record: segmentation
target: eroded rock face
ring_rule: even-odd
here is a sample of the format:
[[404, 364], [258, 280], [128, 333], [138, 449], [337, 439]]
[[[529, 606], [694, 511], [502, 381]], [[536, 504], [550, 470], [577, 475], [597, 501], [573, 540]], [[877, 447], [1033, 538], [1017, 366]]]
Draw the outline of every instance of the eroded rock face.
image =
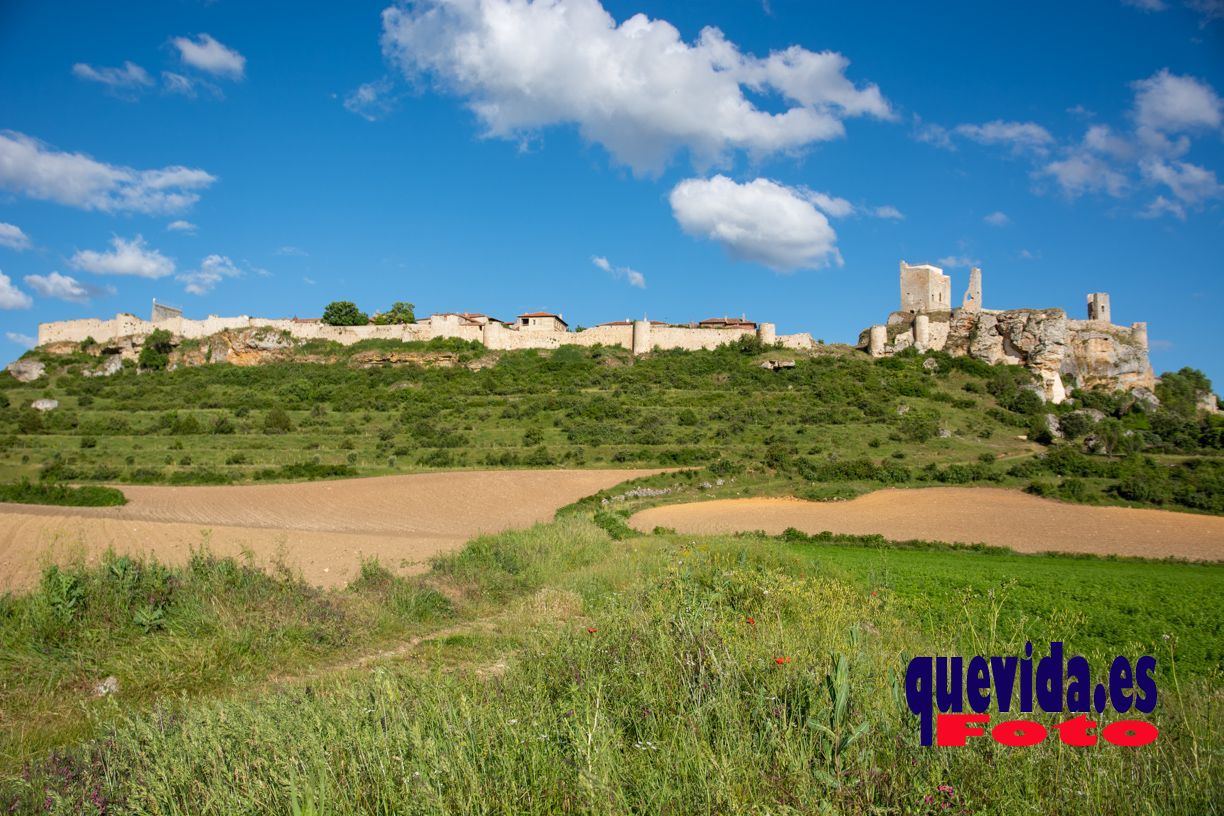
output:
[[86, 377], [107, 377], [112, 376], [122, 370], [123, 359], [121, 355], [117, 354], [104, 355], [103, 363], [95, 369], [83, 371], [82, 375]]
[[57, 400], [44, 398], [35, 400], [31, 404], [31, 408], [38, 411], [43, 412], [51, 411], [57, 409], [59, 405]]
[[8, 372], [19, 382], [27, 383], [38, 379], [45, 374], [45, 365], [41, 362], [33, 360], [20, 360], [9, 364], [7, 367]]
[[[1068, 387], [1124, 389], [1153, 388], [1155, 382], [1145, 345], [1133, 329], [1099, 322], [1069, 320], [1062, 309], [1021, 309], [1005, 311], [958, 311], [930, 313], [926, 331], [926, 348], [944, 351], [956, 356], [969, 356], [991, 364], [1000, 363], [1025, 366], [1039, 378], [1043, 396], [1055, 404], [1066, 399]], [[886, 323], [888, 339], [882, 354], [891, 355], [915, 345], [924, 350], [917, 341], [914, 315], [894, 311]], [[869, 330], [860, 335], [860, 346], [866, 346]]]

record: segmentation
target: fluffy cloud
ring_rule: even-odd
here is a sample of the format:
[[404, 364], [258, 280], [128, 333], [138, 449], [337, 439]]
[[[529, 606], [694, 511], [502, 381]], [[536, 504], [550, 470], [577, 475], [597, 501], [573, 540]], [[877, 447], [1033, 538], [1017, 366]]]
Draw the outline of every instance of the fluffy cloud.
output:
[[1010, 218], [1004, 213], [1000, 211], [996, 211], [991, 213], [984, 217], [985, 223], [995, 226], [1005, 226], [1010, 223]]
[[172, 44], [177, 48], [184, 63], [207, 73], [239, 81], [244, 77], [246, 58], [236, 51], [222, 44], [207, 33], [198, 35], [196, 41], [186, 37], [173, 38]]
[[937, 265], [943, 268], [963, 268], [972, 267], [980, 265], [980, 260], [964, 255], [960, 256], [948, 256], [938, 259]]
[[885, 205], [883, 206], [875, 207], [872, 213], [875, 217], [893, 220], [904, 220], [905, 216], [899, 209], [891, 205]]
[[1087, 153], [1080, 152], [1070, 154], [1066, 158], [1048, 163], [1034, 173], [1038, 177], [1047, 176], [1053, 179], [1067, 198], [1075, 198], [1086, 193], [1105, 193], [1114, 197], [1120, 197], [1128, 187], [1127, 178], [1100, 158]]
[[29, 238], [20, 228], [12, 224], [0, 222], [0, 246], [19, 251], [27, 250], [31, 245]]
[[1140, 171], [1144, 178], [1156, 183], [1165, 185], [1177, 199], [1187, 204], [1196, 205], [1221, 194], [1224, 190], [1219, 183], [1214, 172], [1200, 166], [1184, 162], [1176, 161], [1167, 162], [1159, 159], [1145, 159], [1140, 165]]
[[81, 283], [74, 278], [53, 271], [48, 276], [28, 275], [23, 280], [40, 296], [58, 299], [76, 303], [87, 303], [95, 297], [105, 295], [113, 295], [115, 291], [112, 287], [100, 288]]
[[74, 268], [98, 274], [128, 275], [152, 279], [157, 279], [173, 274], [175, 270], [175, 263], [156, 250], [148, 248], [143, 238], [138, 234], [133, 240], [127, 241], [117, 236], [112, 239], [112, 251], [100, 252], [92, 250], [79, 251], [71, 258], [70, 263]]
[[1026, 151], [1043, 152], [1054, 142], [1054, 137], [1043, 127], [1033, 122], [1013, 122], [997, 120], [983, 124], [962, 124], [953, 129], [956, 134], [982, 144], [1007, 146], [1018, 152]]
[[615, 277], [620, 279], [624, 279], [632, 286], [639, 288], [646, 288], [646, 282], [644, 276], [639, 272], [628, 267], [624, 267], [614, 266], [606, 257], [600, 256], [595, 256], [591, 258], [594, 265]]
[[185, 290], [189, 293], [197, 295], [203, 295], [209, 292], [220, 282], [225, 278], [241, 276], [241, 272], [228, 257], [212, 254], [203, 259], [198, 269], [178, 275], [176, 279], [185, 284]]
[[372, 82], [364, 83], [346, 96], [343, 104], [347, 110], [364, 118], [368, 121], [377, 121], [383, 118], [394, 109], [396, 101], [393, 91], [393, 82], [385, 77]]
[[1193, 77], [1172, 75], [1166, 68], [1151, 77], [1131, 83], [1135, 93], [1134, 115], [1141, 136], [1151, 139], [1154, 134], [1171, 134], [1197, 130], [1219, 128], [1224, 120], [1224, 103], [1214, 89]]
[[88, 210], [158, 213], [181, 211], [199, 200], [199, 191], [210, 185], [217, 179], [203, 170], [178, 166], [149, 170], [140, 170], [102, 163], [84, 154], [60, 152], [29, 136], [11, 131], [1, 131], [0, 136], [0, 187], [22, 193], [31, 198], [51, 201]]
[[741, 184], [719, 174], [709, 179], [687, 179], [676, 185], [669, 197], [673, 213], [681, 227], [688, 234], [717, 241], [735, 258], [762, 264], [779, 271], [824, 267], [831, 262], [841, 264], [841, 258], [836, 247], [836, 235], [827, 218], [802, 191], [762, 178]]
[[1139, 218], [1152, 219], [1159, 218], [1164, 215], [1170, 215], [1181, 220], [1185, 220], [1186, 216], [1185, 208], [1180, 204], [1170, 200], [1159, 194], [1144, 210], [1139, 213]]
[[179, 232], [190, 234], [194, 234], [198, 228], [194, 223], [184, 220], [175, 220], [168, 224], [166, 228], [168, 231]]
[[9, 277], [0, 271], [0, 309], [6, 310], [31, 308], [33, 301], [29, 295], [17, 289]]
[[[795, 46], [762, 58], [743, 53], [716, 28], [705, 28], [694, 43], [686, 43], [672, 24], [638, 14], [619, 24], [597, 0], [422, 0], [384, 10], [382, 42], [385, 56], [411, 79], [426, 74], [466, 100], [492, 137], [519, 138], [550, 125], [574, 124], [586, 139], [604, 146], [615, 160], [643, 173], [658, 173], [673, 153], [685, 148], [698, 165], [721, 164], [737, 149], [756, 155], [795, 150], [811, 143], [843, 136], [845, 117], [893, 118], [891, 108], [875, 84], [857, 85], [844, 75], [849, 61], [837, 52], [812, 52]], [[744, 91], [775, 97], [784, 109], [774, 113], [757, 107]]]
[[122, 68], [112, 67], [95, 68], [85, 63], [78, 63], [73, 66], [72, 71], [74, 75], [81, 79], [101, 84], [113, 92], [123, 95], [130, 95], [152, 86], [154, 82], [148, 73], [138, 65], [127, 60]]
[[37, 341], [35, 337], [15, 332], [7, 331], [5, 334], [6, 339], [15, 344], [28, 348], [32, 348], [37, 345]]

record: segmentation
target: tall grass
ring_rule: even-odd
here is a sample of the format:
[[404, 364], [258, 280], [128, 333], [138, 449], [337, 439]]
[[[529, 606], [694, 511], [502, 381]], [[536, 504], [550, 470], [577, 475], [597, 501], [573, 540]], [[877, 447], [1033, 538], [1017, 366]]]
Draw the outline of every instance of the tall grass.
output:
[[[912, 607], [865, 588], [858, 574], [826, 569], [793, 545], [764, 539], [657, 536], [613, 540], [588, 519], [572, 516], [532, 530], [480, 539], [460, 553], [436, 560], [430, 580], [458, 600], [460, 612], [417, 659], [393, 661], [211, 701], [173, 702], [117, 716], [88, 747], [55, 756], [8, 780], [3, 790], [21, 807], [46, 804], [53, 813], [673, 813], [1210, 813], [1220, 800], [1221, 692], [1218, 673], [1200, 665], [1176, 685], [1162, 681], [1158, 741], [1143, 748], [1066, 748], [1053, 741], [1018, 750], [978, 739], [958, 750], [921, 747], [898, 680], [908, 657], [970, 640], [960, 609], [949, 609], [933, 628], [914, 625]], [[386, 575], [371, 567], [352, 592], [373, 591], [386, 584]], [[1190, 627], [1181, 638], [1214, 638], [1216, 633]], [[969, 562], [998, 556], [955, 550]], [[991, 614], [983, 608], [974, 624], [986, 626]], [[1098, 560], [1102, 576], [1117, 564]]]

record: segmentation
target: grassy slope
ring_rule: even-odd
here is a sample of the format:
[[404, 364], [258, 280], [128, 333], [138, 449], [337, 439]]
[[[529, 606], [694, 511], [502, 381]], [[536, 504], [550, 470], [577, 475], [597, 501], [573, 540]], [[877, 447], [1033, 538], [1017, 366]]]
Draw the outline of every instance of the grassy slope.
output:
[[[91, 589], [65, 627], [78, 635], [44, 656], [30, 638], [31, 619], [54, 592], [7, 602], [0, 624], [16, 666], [6, 666], [5, 719], [11, 736], [28, 723], [26, 693], [36, 690], [74, 722], [88, 722], [15, 747], [10, 759], [95, 729], [104, 739], [9, 776], [0, 789], [18, 802], [40, 802], [48, 784], [53, 812], [89, 812], [91, 798], [139, 813], [290, 811], [327, 813], [546, 812], [942, 812], [999, 813], [1205, 813], [1218, 800], [1222, 725], [1219, 637], [1224, 620], [1223, 566], [1016, 555], [962, 548], [882, 546], [883, 542], [842, 537], [825, 540], [657, 535], [615, 541], [580, 512], [535, 529], [476, 540], [415, 583], [393, 583], [372, 568], [358, 590], [310, 593], [282, 578], [243, 577], [236, 593], [225, 566], [204, 561], [199, 582], [184, 574], [185, 600], [166, 603], [164, 628], [102, 625], [132, 614], [145, 597], [117, 591], [114, 572], [80, 578]], [[1017, 653], [1025, 640], [1064, 639], [1101, 669], [1101, 655], [1155, 653], [1159, 662], [1161, 740], [1146, 749], [1001, 748], [981, 741], [962, 751], [917, 747], [913, 719], [898, 701], [895, 673], [904, 670], [903, 654]], [[318, 670], [329, 644], [263, 653], [262, 623], [198, 646], [197, 655], [222, 645], [215, 684], [194, 685], [189, 657], [175, 673], [186, 624], [211, 607], [227, 627], [260, 611], [303, 644], [365, 610], [384, 626], [364, 644], [432, 626], [436, 636], [415, 649], [353, 669]], [[132, 672], [112, 699], [88, 701], [80, 682], [118, 669]], [[391, 586], [409, 602], [395, 624], [353, 601], [366, 596], [383, 609]], [[127, 691], [149, 686], [141, 668], [148, 655], [161, 656], [157, 694]], [[300, 674], [301, 679], [263, 685], [259, 674]], [[230, 661], [241, 667], [231, 685], [223, 680]], [[1188, 614], [1177, 599], [1196, 599]], [[174, 703], [179, 687], [193, 693]]]

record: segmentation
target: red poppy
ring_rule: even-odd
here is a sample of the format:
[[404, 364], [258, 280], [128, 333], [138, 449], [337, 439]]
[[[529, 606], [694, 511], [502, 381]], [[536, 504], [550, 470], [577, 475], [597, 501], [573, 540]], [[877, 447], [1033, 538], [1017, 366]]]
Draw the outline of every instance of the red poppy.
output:
[[755, 625], [756, 622], [754, 617], [750, 616], [746, 618], [746, 622], [750, 625]]
[[592, 627], [587, 627], [587, 632], [592, 635], [596, 633], [599, 629]]
[[775, 663], [778, 665], [783, 665], [791, 662], [791, 658], [784, 656], [780, 656], [775, 658]]
[[878, 591], [873, 590], [870, 595], [874, 597], [878, 596]]

